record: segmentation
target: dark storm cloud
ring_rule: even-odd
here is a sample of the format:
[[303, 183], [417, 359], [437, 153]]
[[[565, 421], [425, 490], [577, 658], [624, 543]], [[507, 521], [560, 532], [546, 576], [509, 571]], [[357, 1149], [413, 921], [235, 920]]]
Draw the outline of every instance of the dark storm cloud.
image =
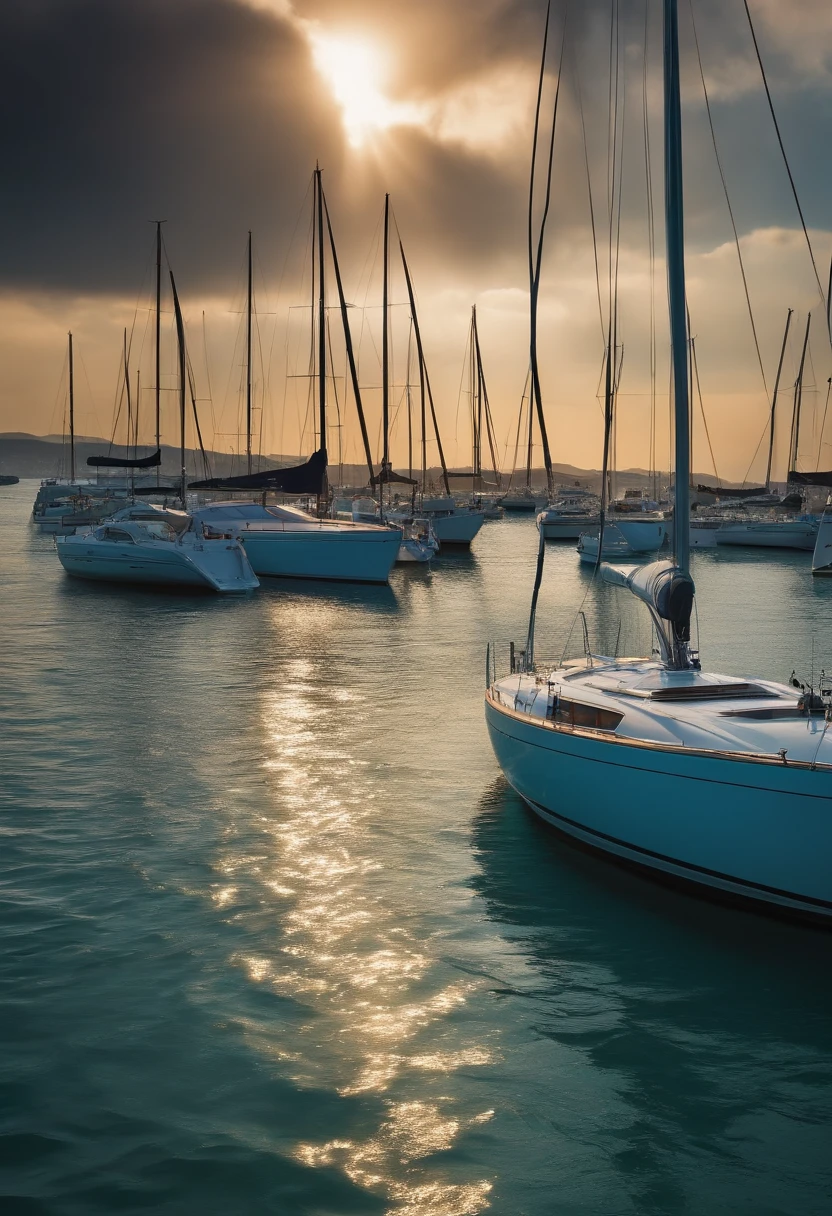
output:
[[[253, 227], [265, 266], [280, 267], [315, 160], [321, 161], [346, 268], [365, 257], [385, 189], [390, 191], [408, 249], [422, 265], [465, 275], [473, 284], [507, 264], [522, 268], [529, 133], [524, 129], [497, 151], [418, 127], [400, 127], [378, 138], [372, 155], [358, 156], [346, 149], [339, 111], [313, 66], [308, 43], [296, 19], [238, 0], [9, 0], [0, 9], [0, 105], [5, 118], [2, 149], [0, 281], [5, 285], [95, 291], [134, 291], [148, 254], [150, 218], [167, 218], [166, 242], [186, 290], [228, 291], [237, 274], [246, 230]], [[390, 48], [394, 71], [389, 90], [396, 100], [436, 103], [504, 66], [535, 87], [544, 0], [397, 0], [297, 0], [294, 13], [328, 31], [366, 33]], [[722, 83], [714, 108], [742, 231], [761, 223], [793, 222], [787, 191], [770, 186], [778, 165], [759, 90], [736, 101], [728, 95], [733, 74], [754, 70], [740, 5], [698, 0], [696, 10], [706, 70]], [[793, 87], [789, 61], [763, 41], [810, 220], [820, 224], [827, 187], [821, 132], [828, 119], [829, 93], [816, 84], [811, 106]], [[570, 4], [570, 54], [580, 69], [596, 184], [601, 194], [604, 175], [610, 0]], [[688, 157], [689, 231], [701, 244], [725, 235], [720, 194], [698, 96], [688, 20], [682, 5], [687, 95], [693, 100]], [[573, 70], [566, 72], [557, 150], [551, 240], [568, 241], [588, 227]], [[620, 5], [630, 124], [624, 232], [641, 241], [644, 207], [638, 156], [640, 61], [645, 6], [641, 2]], [[653, 86], [658, 89], [659, 4], [651, 0], [651, 38]], [[552, 49], [557, 50], [564, 6], [553, 5]]]
[[112, 289], [135, 285], [138, 257], [143, 261], [150, 238], [146, 220], [165, 217], [177, 263], [192, 280], [211, 274], [212, 256], [219, 264], [230, 240], [237, 251], [248, 227], [273, 227], [287, 206], [285, 200], [310, 173], [316, 157], [333, 160], [340, 146], [336, 116], [317, 86], [303, 39], [286, 23], [225, 0], [47, 0], [38, 4], [27, 1], [0, 7], [0, 105], [6, 118], [2, 152], [3, 276], [6, 283]]

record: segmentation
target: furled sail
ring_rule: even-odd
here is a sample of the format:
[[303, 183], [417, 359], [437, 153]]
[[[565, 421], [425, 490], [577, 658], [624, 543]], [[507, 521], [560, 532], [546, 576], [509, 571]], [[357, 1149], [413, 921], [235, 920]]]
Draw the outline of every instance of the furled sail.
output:
[[250, 474], [242, 474], [225, 478], [213, 478], [189, 482], [189, 488], [196, 490], [251, 491], [271, 491], [289, 494], [302, 494], [318, 495], [324, 492], [327, 463], [327, 453], [325, 449], [319, 449], [302, 465], [266, 470]]
[[414, 486], [418, 484], [417, 480], [397, 473], [394, 471], [390, 462], [382, 461], [381, 467], [378, 473], [373, 476], [370, 484], [379, 485], [394, 483], [404, 484]]
[[695, 487], [697, 493], [703, 493], [715, 495], [721, 498], [741, 499], [763, 495], [767, 493], [765, 487], [749, 487], [736, 489], [710, 486], [699, 484]]
[[87, 466], [109, 468], [142, 469], [153, 468], [161, 465], [161, 448], [157, 450], [148, 456], [140, 458], [133, 458], [113, 456], [89, 456], [86, 462]]
[[788, 481], [791, 484], [832, 488], [832, 471], [800, 472], [793, 470], [789, 472]]

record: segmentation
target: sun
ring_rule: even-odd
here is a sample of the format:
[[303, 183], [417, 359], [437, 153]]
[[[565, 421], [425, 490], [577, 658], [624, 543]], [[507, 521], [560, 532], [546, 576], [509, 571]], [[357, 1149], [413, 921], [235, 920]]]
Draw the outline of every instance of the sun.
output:
[[349, 144], [357, 149], [365, 145], [372, 135], [398, 125], [417, 125], [423, 120], [419, 106], [392, 101], [384, 92], [388, 73], [383, 51], [370, 42], [353, 36], [325, 34], [313, 29], [309, 37], [315, 67], [333, 95], [342, 112], [342, 119]]

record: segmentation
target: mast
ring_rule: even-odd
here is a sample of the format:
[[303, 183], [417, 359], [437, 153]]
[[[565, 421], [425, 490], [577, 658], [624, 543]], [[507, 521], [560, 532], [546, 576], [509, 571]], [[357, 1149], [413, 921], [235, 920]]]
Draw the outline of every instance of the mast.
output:
[[389, 462], [389, 346], [388, 323], [389, 233], [389, 194], [385, 194], [383, 242], [383, 326], [382, 349], [382, 416], [383, 438], [382, 474], [387, 467]]
[[497, 445], [495, 439], [485, 376], [478, 335], [478, 330], [475, 325], [474, 333], [479, 399], [479, 462], [480, 476], [482, 472], [482, 421], [484, 417], [496, 485], [500, 486], [500, 477], [496, 452]]
[[318, 261], [318, 361], [319, 383], [319, 414], [320, 448], [325, 453], [327, 440], [326, 417], [326, 375], [327, 371], [326, 350], [326, 313], [325, 294], [322, 185], [320, 168], [316, 165], [315, 175], [316, 191], [315, 205], [316, 210], [317, 241], [319, 254]]
[[344, 292], [331, 222], [325, 197], [322, 192], [324, 210], [326, 217], [333, 267], [339, 299], [346, 351], [355, 401], [358, 414], [362, 438], [371, 484], [374, 476], [372, 455], [361, 396], [348, 313], [348, 307]]
[[183, 510], [185, 508], [186, 490], [187, 486], [186, 477], [185, 440], [186, 415], [185, 408], [186, 380], [186, 359], [184, 325], [173, 274], [171, 270], [170, 277], [175, 313], [178, 347], [180, 423], [180, 496]]
[[247, 261], [247, 346], [246, 365], [247, 371], [246, 394], [246, 443], [247, 473], [252, 474], [252, 293], [252, 234], [249, 229], [248, 236]]
[[420, 386], [422, 390], [422, 434], [423, 470], [422, 489], [424, 494], [426, 471], [425, 420], [425, 391], [428, 400], [440, 461], [446, 495], [450, 496], [450, 488], [447, 467], [444, 455], [429, 378], [426, 365], [411, 278], [401, 239], [399, 245], [417, 346], [420, 374]]
[[769, 444], [765, 485], [766, 493], [770, 492], [771, 474], [775, 433], [775, 417], [777, 398], [787, 343], [791, 319], [794, 312], [790, 307], [787, 311], [787, 318], [772, 397], [769, 433]]
[[69, 331], [68, 338], [68, 367], [69, 389], [69, 418], [70, 440], [70, 481], [74, 483], [75, 479], [75, 439], [74, 416], [74, 374], [73, 351], [73, 335]]
[[140, 368], [137, 368], [136, 377], [136, 405], [134, 417], [134, 456], [137, 455], [140, 415], [141, 383], [140, 378]]
[[527, 489], [531, 489], [531, 476], [533, 456], [533, 429], [535, 392], [534, 387], [534, 372], [532, 368], [532, 381], [531, 392], [529, 400], [529, 423], [527, 445], [526, 478], [526, 485]]
[[471, 364], [470, 369], [471, 387], [472, 432], [473, 436], [472, 493], [475, 486], [482, 491], [482, 420], [483, 412], [482, 389], [482, 373], [480, 363], [476, 311], [476, 304], [472, 308], [471, 337]]
[[[545, 198], [543, 213], [538, 234], [536, 256], [533, 245], [533, 216], [536, 162], [539, 136], [540, 113], [544, 83], [551, 3], [547, 3], [545, 26], [536, 104], [529, 189], [528, 226], [528, 247], [530, 298], [530, 350], [531, 386], [530, 413], [533, 403], [537, 412], [547, 484], [548, 496], [551, 500], [554, 490], [554, 477], [547, 431], [543, 409], [537, 350], [538, 305], [541, 265], [546, 224], [549, 211], [554, 145], [563, 54], [565, 43], [565, 27], [563, 37], [549, 148]], [[532, 425], [530, 417], [529, 436], [529, 463], [527, 469], [527, 487], [531, 482]]]
[[788, 472], [796, 471], [797, 467], [799, 451], [799, 435], [802, 399], [804, 369], [809, 337], [811, 318], [811, 312], [807, 317], [806, 328], [797, 378], [795, 382], [792, 427], [792, 437], [793, 443]]
[[[156, 221], [156, 300], [155, 323], [155, 424], [156, 446], [159, 450], [161, 446], [160, 439], [160, 353], [161, 331], [161, 259], [162, 246], [161, 237], [161, 226], [163, 221]], [[160, 483], [160, 466], [156, 466], [156, 472], [157, 487]]]
[[674, 536], [675, 562], [681, 573], [689, 578], [690, 552], [690, 449], [688, 395], [686, 303], [685, 281], [682, 144], [677, 0], [664, 0], [664, 128], [666, 249], [674, 396], [675, 450], [674, 507]]

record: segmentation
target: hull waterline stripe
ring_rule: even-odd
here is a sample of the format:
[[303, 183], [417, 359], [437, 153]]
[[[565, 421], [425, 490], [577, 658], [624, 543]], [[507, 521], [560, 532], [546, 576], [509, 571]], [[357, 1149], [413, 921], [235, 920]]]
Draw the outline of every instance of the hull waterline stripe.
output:
[[[774, 896], [794, 904], [827, 910], [832, 914], [832, 902], [807, 895], [799, 895], [779, 888], [757, 883], [691, 863], [682, 861], [627, 842], [606, 833], [598, 831], [550, 810], [517, 790], [520, 797], [542, 817], [554, 819], [565, 825], [563, 830], [573, 836], [572, 827], [581, 833], [616, 846], [628, 852], [651, 858], [684, 871], [707, 876], [728, 884], [755, 892]], [[611, 851], [600, 843], [598, 848], [606, 852]]]

